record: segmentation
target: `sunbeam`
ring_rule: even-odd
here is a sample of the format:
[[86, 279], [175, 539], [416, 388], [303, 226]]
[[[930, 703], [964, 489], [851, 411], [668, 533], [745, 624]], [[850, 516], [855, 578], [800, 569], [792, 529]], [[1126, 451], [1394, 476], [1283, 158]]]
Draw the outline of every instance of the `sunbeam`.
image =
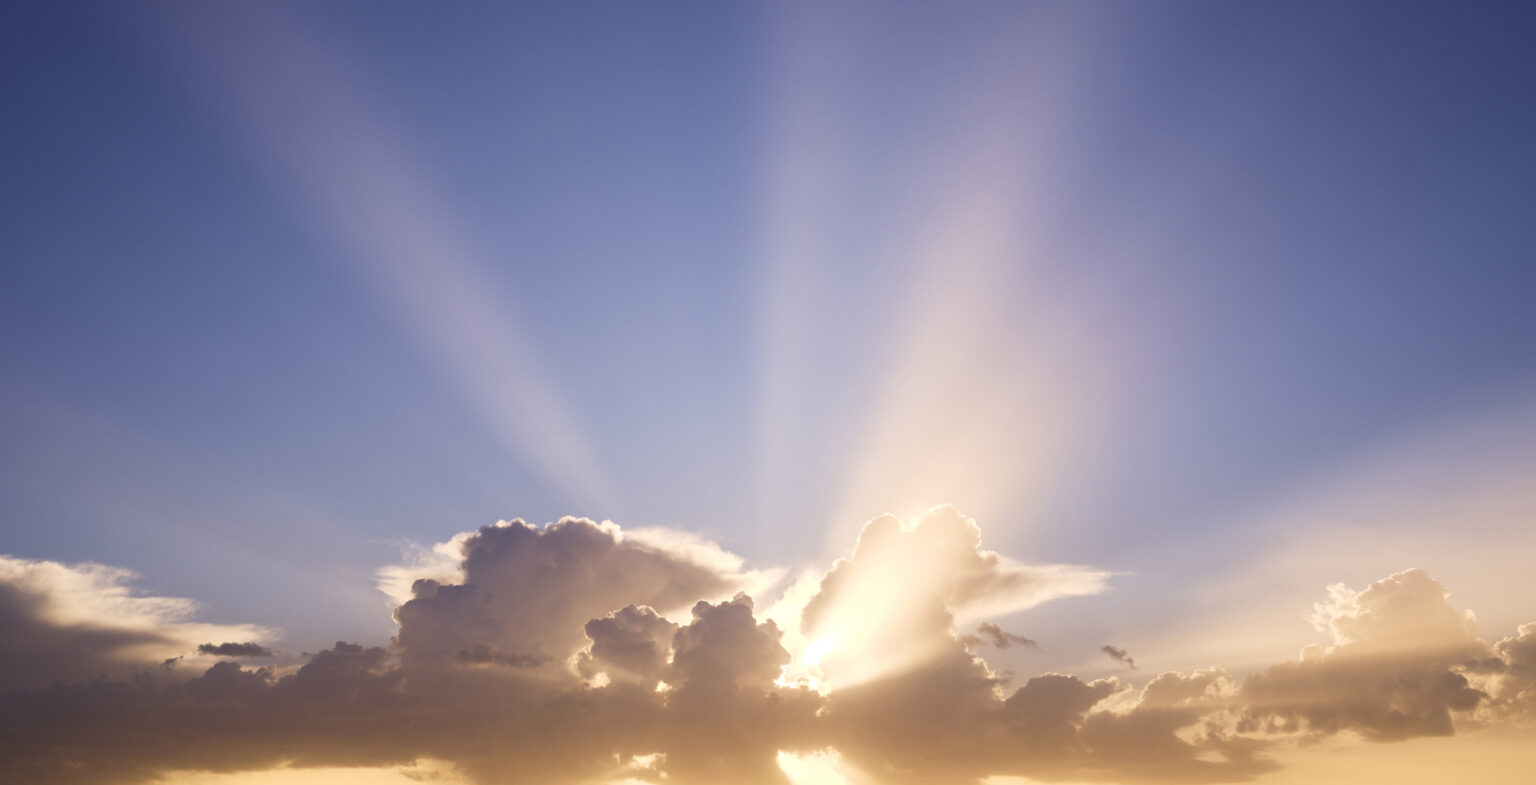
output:
[[[544, 369], [517, 318], [516, 293], [500, 291], [487, 258], [476, 249], [428, 172], [394, 129], [396, 124], [370, 100], [374, 95], [339, 56], [336, 41], [321, 41], [281, 5], [265, 4], [229, 8], [222, 14], [167, 13], [154, 17], [156, 41], [185, 54], [178, 68], [207, 77], [187, 80], [271, 169], [279, 186], [311, 215], [317, 225], [343, 252], [342, 257], [420, 345], [518, 461], [571, 502], [602, 510], [611, 504], [612, 492], [596, 454], [556, 381]], [[273, 62], [262, 53], [280, 49], [285, 57]]]
[[1536, 267], [1531, 261], [1536, 4], [1111, 2], [431, 3], [366, 0], [11, 0], [0, 6], [0, 601], [0, 782], [30, 785], [1118, 785], [1536, 781], [1536, 592]]
[[[969, 54], [966, 89], [945, 97], [944, 113], [890, 161], [892, 179], [919, 185], [911, 192], [848, 204], [848, 193], [862, 184], [848, 163], [858, 151], [859, 57], [879, 62], [880, 52], [848, 52], [832, 45], [836, 21], [813, 24], [794, 5], [774, 16], [779, 70], [765, 168], [769, 173], [763, 284], [759, 496], [769, 501], [802, 495], [811, 472], [833, 483], [823, 520], [826, 553], [834, 553], [851, 534], [850, 523], [884, 511], [907, 514], [950, 501], [986, 517], [1029, 520], [1070, 467], [1073, 449], [1089, 436], [1089, 424], [1117, 388], [1124, 338], [1113, 352], [1092, 322], [1097, 310], [1047, 268], [1060, 262], [1041, 229], [1052, 197], [1069, 187], [1055, 179], [1069, 136], [1072, 104], [1066, 91], [1082, 61], [1067, 42], [1089, 12], [1036, 8], [1010, 16]], [[841, 362], [866, 401], [840, 422], [821, 424], [805, 412], [825, 405], [827, 364]], [[832, 467], [790, 446], [808, 439], [806, 424], [822, 428]], [[846, 320], [864, 323], [845, 332], [855, 344], [829, 347], [823, 335]], [[999, 65], [1020, 48], [1029, 53], [1024, 67]], [[857, 216], [852, 228], [826, 220], [834, 212]], [[832, 271], [851, 266], [866, 273], [854, 281]], [[783, 516], [769, 504], [764, 521]]]

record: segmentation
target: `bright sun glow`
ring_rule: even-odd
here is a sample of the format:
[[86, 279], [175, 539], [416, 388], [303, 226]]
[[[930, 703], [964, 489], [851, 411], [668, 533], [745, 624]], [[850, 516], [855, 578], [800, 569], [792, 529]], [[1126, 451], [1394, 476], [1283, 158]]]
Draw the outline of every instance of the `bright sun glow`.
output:
[[389, 767], [362, 767], [278, 768], [262, 771], [220, 773], [187, 771], [171, 773], [161, 781], [164, 785], [394, 785], [410, 785], [414, 783], [429, 782], [445, 785], [466, 785], [469, 781], [458, 775], [451, 764], [429, 760], [421, 760], [409, 765]]
[[857, 785], [865, 781], [852, 766], [846, 763], [835, 749], [826, 749], [808, 753], [779, 752], [777, 758], [778, 766], [792, 785]]
[[829, 691], [830, 686], [825, 680], [825, 675], [818, 665], [824, 657], [833, 652], [841, 645], [841, 636], [834, 634], [816, 639], [793, 657], [791, 664], [785, 667], [783, 673], [776, 683], [781, 686], [793, 686], [800, 683], [824, 694]]
[[823, 656], [835, 650], [841, 643], [840, 637], [836, 635], [819, 638], [806, 648], [803, 659], [806, 665], [813, 666], [817, 665]]

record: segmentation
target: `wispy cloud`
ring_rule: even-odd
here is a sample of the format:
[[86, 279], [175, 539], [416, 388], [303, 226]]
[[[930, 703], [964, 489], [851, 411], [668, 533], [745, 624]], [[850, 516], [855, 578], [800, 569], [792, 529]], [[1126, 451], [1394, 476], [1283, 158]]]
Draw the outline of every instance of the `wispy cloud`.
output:
[[1106, 644], [1100, 647], [1100, 651], [1110, 658], [1132, 669], [1136, 668], [1134, 661], [1126, 649], [1117, 647], [1109, 644]]

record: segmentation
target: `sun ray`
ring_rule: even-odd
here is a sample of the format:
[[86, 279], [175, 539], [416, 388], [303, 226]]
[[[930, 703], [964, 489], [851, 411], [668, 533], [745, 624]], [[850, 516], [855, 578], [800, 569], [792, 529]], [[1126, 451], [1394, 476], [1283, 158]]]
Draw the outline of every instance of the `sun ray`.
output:
[[[388, 308], [401, 329], [414, 339], [512, 455], [544, 482], [586, 511], [608, 508], [613, 492], [586, 434], [517, 318], [512, 293], [500, 291], [487, 256], [471, 242], [448, 199], [406, 144], [368, 90], [337, 53], [336, 41], [323, 41], [277, 4], [228, 7], [222, 16], [164, 13], [159, 35], [193, 66], [187, 72], [212, 75], [212, 82], [191, 81], [275, 175], [278, 182], [341, 251], [350, 268]], [[284, 51], [283, 59], [263, 57], [268, 51]]]

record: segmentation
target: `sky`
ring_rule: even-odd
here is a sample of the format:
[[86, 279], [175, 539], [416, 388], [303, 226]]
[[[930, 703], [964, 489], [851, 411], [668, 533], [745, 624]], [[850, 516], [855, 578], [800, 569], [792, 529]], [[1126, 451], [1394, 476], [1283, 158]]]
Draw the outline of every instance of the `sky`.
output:
[[0, 9], [0, 555], [0, 778], [41, 783], [820, 783], [1529, 782], [1536, 758], [1536, 313], [1534, 11], [1517, 3], [666, 3], [10, 2]]

